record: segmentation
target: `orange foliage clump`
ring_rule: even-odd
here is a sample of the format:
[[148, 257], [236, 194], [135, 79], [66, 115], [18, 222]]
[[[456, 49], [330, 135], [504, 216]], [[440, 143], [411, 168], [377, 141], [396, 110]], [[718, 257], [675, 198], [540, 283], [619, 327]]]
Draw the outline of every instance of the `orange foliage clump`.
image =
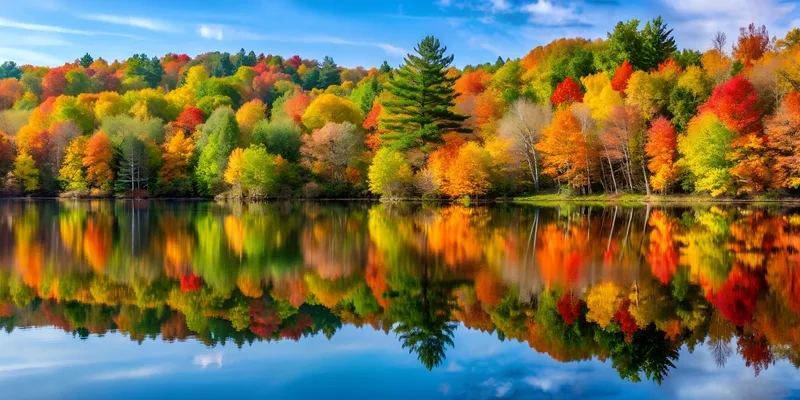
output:
[[100, 131], [91, 136], [86, 145], [83, 165], [87, 168], [86, 173], [86, 180], [95, 187], [100, 188], [104, 188], [108, 186], [113, 178], [112, 164], [113, 160], [112, 144], [104, 132]]
[[483, 92], [487, 88], [492, 77], [491, 74], [481, 69], [478, 69], [473, 71], [462, 74], [454, 83], [454, 88], [458, 96], [458, 100], [463, 100], [466, 96], [473, 95], [477, 95]]
[[752, 23], [746, 28], [740, 28], [740, 35], [737, 42], [733, 47], [733, 55], [735, 59], [741, 62], [746, 66], [752, 66], [754, 62], [762, 58], [764, 54], [772, 48], [772, 41], [764, 24], [759, 28]]

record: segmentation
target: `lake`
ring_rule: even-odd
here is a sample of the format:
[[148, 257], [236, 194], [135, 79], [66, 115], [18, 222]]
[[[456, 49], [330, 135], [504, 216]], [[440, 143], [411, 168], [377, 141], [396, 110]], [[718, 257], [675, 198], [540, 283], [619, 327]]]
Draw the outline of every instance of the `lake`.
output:
[[627, 207], [566, 204], [550, 207], [504, 204], [471, 206], [348, 202], [295, 202], [224, 206], [212, 202], [4, 200], [0, 202], [0, 377], [7, 398], [151, 398], [177, 395], [183, 398], [344, 398], [351, 397], [410, 398], [779, 398], [800, 397], [800, 209], [787, 206], [719, 205]]

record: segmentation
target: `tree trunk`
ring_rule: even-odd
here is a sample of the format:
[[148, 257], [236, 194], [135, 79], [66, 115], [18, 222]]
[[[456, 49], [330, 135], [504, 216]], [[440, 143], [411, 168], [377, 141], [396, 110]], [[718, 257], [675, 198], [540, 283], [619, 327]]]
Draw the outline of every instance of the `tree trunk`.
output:
[[538, 172], [538, 157], [537, 157], [535, 148], [532, 148], [533, 159], [533, 163], [535, 174], [535, 188], [538, 193], [540, 186]]
[[646, 167], [645, 166], [643, 161], [642, 164], [642, 170], [645, 182], [646, 189], [646, 193], [649, 197], [651, 194], [651, 192], [649, 182], [647, 175]]
[[607, 160], [609, 165], [614, 191], [618, 194], [619, 192], [617, 184], [615, 177], [615, 174], [613, 169], [613, 165], [611, 161], [610, 156], [607, 155]]

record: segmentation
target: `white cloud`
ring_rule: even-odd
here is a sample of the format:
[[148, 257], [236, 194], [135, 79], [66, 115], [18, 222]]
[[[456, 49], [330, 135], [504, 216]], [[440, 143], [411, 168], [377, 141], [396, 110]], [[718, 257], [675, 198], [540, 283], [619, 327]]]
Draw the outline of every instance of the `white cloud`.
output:
[[37, 65], [42, 65], [55, 66], [63, 64], [64, 60], [58, 58], [50, 54], [24, 49], [8, 47], [0, 47], [0, 59], [5, 60], [11, 60], [20, 65], [28, 64]]
[[584, 22], [580, 14], [573, 5], [565, 7], [554, 4], [548, 0], [538, 0], [534, 3], [530, 3], [523, 6], [522, 11], [528, 13], [531, 22], [542, 25], [560, 25], [578, 22]]
[[682, 19], [671, 25], [675, 28], [673, 33], [682, 45], [703, 50], [711, 47], [711, 39], [718, 30], [726, 33], [729, 47], [738, 38], [739, 28], [753, 23], [767, 26], [771, 35], [781, 37], [792, 27], [796, 26], [794, 21], [787, 20], [797, 11], [797, 5], [790, 2], [783, 2], [779, 0], [740, 0], [720, 1], [662, 0], [663, 4], [669, 7], [679, 15]]
[[446, 369], [447, 372], [460, 372], [464, 371], [464, 367], [454, 361], [450, 361]]
[[493, 12], [497, 12], [508, 11], [511, 7], [510, 3], [506, 0], [489, 0], [491, 5], [491, 11]]
[[103, 381], [116, 380], [141, 379], [163, 374], [166, 371], [163, 367], [154, 366], [150, 367], [144, 367], [127, 370], [123, 370], [99, 374], [88, 377], [89, 380], [99, 380]]
[[4, 27], [29, 31], [33, 31], [57, 33], [81, 35], [91, 36], [92, 35], [102, 35], [135, 38], [141, 38], [137, 36], [120, 33], [90, 31], [67, 28], [57, 26], [26, 23], [12, 20], [6, 18], [0, 17], [0, 27]]
[[534, 376], [526, 377], [524, 380], [530, 385], [540, 389], [545, 392], [557, 391], [562, 386], [570, 382], [574, 379], [574, 375], [563, 371], [550, 370], [546, 370]]
[[215, 353], [213, 354], [199, 355], [194, 357], [193, 364], [199, 366], [204, 369], [213, 364], [220, 368], [223, 366], [224, 359], [222, 353]]
[[498, 382], [493, 378], [489, 378], [482, 383], [482, 386], [494, 389], [494, 397], [499, 398], [503, 397], [510, 392], [513, 386], [511, 382], [507, 381], [503, 382]]
[[214, 25], [201, 24], [198, 28], [198, 32], [201, 37], [208, 39], [223, 40], [223, 36], [224, 38], [222, 27]]
[[163, 21], [148, 18], [129, 16], [125, 16], [101, 14], [88, 14], [86, 15], [80, 15], [77, 17], [87, 20], [102, 22], [133, 27], [160, 32], [175, 32], [175, 29], [169, 24]]

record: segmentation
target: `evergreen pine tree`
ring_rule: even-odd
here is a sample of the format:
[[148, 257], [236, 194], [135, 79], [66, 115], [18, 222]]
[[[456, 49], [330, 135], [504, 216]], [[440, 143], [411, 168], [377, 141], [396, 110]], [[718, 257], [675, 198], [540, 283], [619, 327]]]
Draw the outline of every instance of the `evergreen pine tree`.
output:
[[320, 73], [319, 80], [317, 84], [317, 88], [324, 89], [332, 85], [337, 85], [341, 84], [340, 70], [339, 70], [337, 65], [331, 57], [325, 56], [322, 64], [319, 69]]
[[495, 69], [495, 70], [500, 68], [504, 65], [505, 65], [506, 60], [505, 62], [500, 55], [498, 57], [494, 65]]
[[454, 105], [455, 93], [453, 86], [455, 78], [446, 77], [446, 72], [453, 60], [453, 56], [444, 56], [447, 48], [440, 45], [440, 41], [432, 36], [428, 36], [418, 44], [415, 50], [418, 55], [408, 54], [403, 65], [396, 72], [386, 88], [394, 97], [383, 104], [387, 115], [383, 122], [384, 128], [389, 132], [385, 137], [394, 147], [401, 148], [421, 147], [430, 142], [439, 142], [444, 131], [468, 133], [469, 129], [463, 127], [463, 122], [467, 117], [455, 113], [451, 109]]
[[658, 16], [646, 24], [642, 32], [642, 36], [645, 70], [654, 69], [660, 64], [668, 59], [678, 49], [672, 36], [672, 29], [667, 29], [667, 24], [663, 22], [662, 17]]
[[380, 72], [383, 73], [388, 73], [392, 71], [391, 65], [390, 67], [388, 63], [385, 59], [379, 69]]
[[85, 54], [85, 55], [80, 58], [79, 62], [82, 67], [87, 68], [92, 64], [94, 60], [92, 56], [88, 53]]

